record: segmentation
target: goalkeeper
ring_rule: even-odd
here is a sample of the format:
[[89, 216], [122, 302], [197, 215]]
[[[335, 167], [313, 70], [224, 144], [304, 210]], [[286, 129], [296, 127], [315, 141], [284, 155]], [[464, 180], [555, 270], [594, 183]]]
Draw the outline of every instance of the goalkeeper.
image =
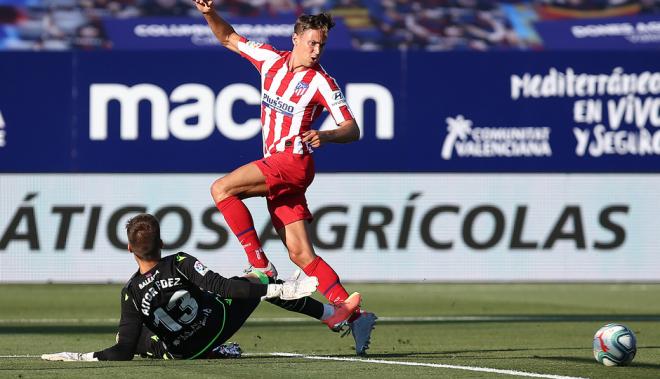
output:
[[126, 226], [128, 237], [128, 249], [134, 256], [139, 268], [121, 291], [121, 313], [117, 342], [114, 346], [97, 352], [83, 353], [66, 352], [42, 355], [42, 359], [65, 361], [130, 360], [137, 354], [154, 358], [173, 359], [215, 358], [240, 355], [237, 345], [222, 345], [239, 329], [261, 301], [265, 299], [286, 309], [311, 316], [321, 320], [331, 317], [347, 317], [344, 313], [353, 311], [354, 307], [338, 308], [325, 305], [307, 296], [316, 290], [318, 282], [316, 277], [295, 278], [291, 280], [274, 282], [261, 272], [252, 272], [243, 277], [226, 278], [210, 270], [194, 257], [185, 253], [180, 253], [161, 258], [162, 243], [158, 220], [150, 214], [140, 214], [129, 220]]

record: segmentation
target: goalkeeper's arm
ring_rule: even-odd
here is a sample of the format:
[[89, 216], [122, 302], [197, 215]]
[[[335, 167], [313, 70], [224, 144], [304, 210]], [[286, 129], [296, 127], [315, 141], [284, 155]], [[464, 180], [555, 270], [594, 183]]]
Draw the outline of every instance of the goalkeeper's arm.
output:
[[49, 354], [43, 354], [41, 358], [45, 360], [57, 361], [121, 361], [132, 360], [135, 354], [142, 328], [142, 321], [132, 299], [127, 295], [126, 288], [121, 293], [122, 298], [121, 303], [121, 315], [117, 337], [117, 343], [113, 346], [103, 350], [95, 352], [84, 353], [64, 352]]
[[132, 360], [135, 354], [142, 328], [142, 321], [139, 313], [134, 304], [133, 300], [127, 293], [126, 289], [123, 289], [121, 296], [121, 314], [118, 331], [116, 344], [106, 349], [93, 353], [94, 357], [102, 361], [119, 361]]

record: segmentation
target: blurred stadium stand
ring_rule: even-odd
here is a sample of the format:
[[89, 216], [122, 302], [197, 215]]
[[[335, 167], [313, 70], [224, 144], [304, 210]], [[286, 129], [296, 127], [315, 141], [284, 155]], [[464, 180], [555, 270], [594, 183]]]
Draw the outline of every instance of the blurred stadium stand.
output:
[[[507, 0], [501, 1], [479, 0], [333, 0], [329, 1], [311, 0], [225, 0], [217, 3], [216, 7], [224, 16], [262, 19], [272, 17], [289, 17], [293, 20], [299, 14], [326, 11], [343, 20], [349, 30], [350, 44], [354, 49], [365, 51], [395, 49], [407, 49], [433, 51], [466, 50], [530, 50], [543, 49], [543, 43], [534, 28], [534, 22], [563, 19], [602, 18], [637, 15], [660, 15], [660, 0], [541, 0], [525, 1]], [[111, 18], [122, 19], [160, 17], [190, 17], [192, 21], [201, 19], [191, 0], [0, 0], [0, 50], [58, 50], [79, 49], [84, 50], [111, 49], [113, 44], [104, 27], [104, 20]]]

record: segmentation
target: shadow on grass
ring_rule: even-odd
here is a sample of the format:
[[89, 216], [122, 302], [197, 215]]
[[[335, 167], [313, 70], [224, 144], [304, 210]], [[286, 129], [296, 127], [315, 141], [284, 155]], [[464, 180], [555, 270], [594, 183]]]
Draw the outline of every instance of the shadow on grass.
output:
[[20, 325], [8, 326], [4, 325], [0, 327], [0, 334], [98, 334], [117, 333], [118, 325]]
[[[534, 357], [536, 359], [567, 362], [580, 363], [586, 363], [590, 364], [595, 362], [595, 359], [590, 357], [589, 358], [585, 357], [574, 357], [552, 356], [545, 357]], [[644, 363], [637, 363], [633, 361], [629, 366], [625, 366], [631, 368], [641, 368], [660, 369], [660, 364]]]

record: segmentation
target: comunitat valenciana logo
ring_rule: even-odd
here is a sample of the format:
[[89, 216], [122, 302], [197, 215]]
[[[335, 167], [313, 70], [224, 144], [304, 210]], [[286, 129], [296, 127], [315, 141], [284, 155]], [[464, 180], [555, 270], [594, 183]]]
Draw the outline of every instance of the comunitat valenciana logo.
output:
[[552, 150], [549, 142], [550, 134], [550, 127], [517, 127], [477, 126], [470, 120], [461, 115], [454, 117], [446, 117], [447, 133], [444, 141], [441, 154], [443, 159], [450, 160], [455, 152], [457, 157], [461, 158], [470, 157], [547, 157], [552, 156]]
[[0, 147], [4, 147], [6, 144], [6, 139], [5, 122], [1, 110], [0, 113]]

